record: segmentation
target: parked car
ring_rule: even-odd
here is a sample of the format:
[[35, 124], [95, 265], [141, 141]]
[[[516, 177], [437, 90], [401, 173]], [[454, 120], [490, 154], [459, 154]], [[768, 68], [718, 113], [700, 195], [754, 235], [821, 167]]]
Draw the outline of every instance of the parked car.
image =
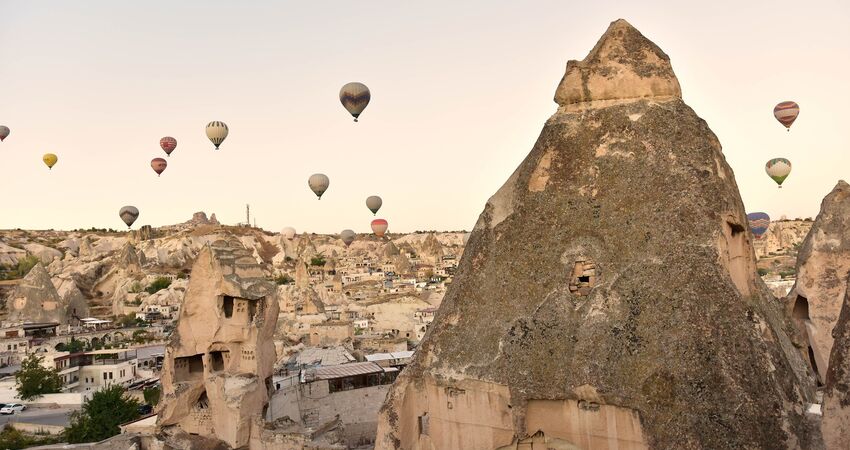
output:
[[26, 410], [26, 406], [22, 404], [10, 403], [12, 404], [7, 404], [0, 408], [0, 414], [4, 414], [7, 415], [12, 414]]
[[138, 413], [141, 415], [147, 415], [152, 413], [153, 409], [152, 405], [148, 404], [143, 404], [138, 406]]

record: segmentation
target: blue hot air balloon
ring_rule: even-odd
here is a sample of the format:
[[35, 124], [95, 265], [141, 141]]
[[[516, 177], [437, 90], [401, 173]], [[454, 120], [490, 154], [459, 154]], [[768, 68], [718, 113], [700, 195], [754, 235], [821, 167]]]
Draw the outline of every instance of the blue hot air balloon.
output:
[[770, 219], [769, 215], [763, 212], [755, 212], [747, 215], [747, 218], [751, 231], [757, 240], [769, 229]]

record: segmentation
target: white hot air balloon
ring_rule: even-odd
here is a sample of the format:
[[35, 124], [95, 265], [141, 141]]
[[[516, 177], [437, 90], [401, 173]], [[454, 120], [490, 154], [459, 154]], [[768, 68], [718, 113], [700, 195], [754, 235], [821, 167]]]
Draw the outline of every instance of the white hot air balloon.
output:
[[319, 173], [310, 176], [308, 180], [308, 184], [310, 188], [317, 196], [320, 201], [322, 196], [325, 193], [329, 186], [329, 179], [326, 175]]
[[215, 149], [218, 150], [221, 144], [229, 134], [229, 129], [227, 125], [223, 122], [219, 121], [212, 121], [207, 124], [206, 129], [206, 134], [210, 141], [215, 145]]
[[296, 230], [294, 228], [290, 227], [286, 227], [282, 229], [281, 234], [285, 239], [289, 240], [293, 240], [296, 234]]

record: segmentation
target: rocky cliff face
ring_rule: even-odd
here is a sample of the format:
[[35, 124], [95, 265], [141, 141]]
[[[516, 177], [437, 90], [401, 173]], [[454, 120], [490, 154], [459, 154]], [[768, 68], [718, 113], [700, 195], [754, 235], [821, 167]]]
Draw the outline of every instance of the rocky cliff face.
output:
[[667, 55], [625, 21], [614, 21], [584, 61], [570, 61], [555, 98], [559, 108], [545, 126], [531, 153], [486, 205], [472, 233], [456, 277], [413, 362], [397, 379], [381, 412], [377, 449], [524, 449], [535, 439], [550, 448], [665, 448], [740, 449], [816, 448], [819, 437], [802, 413], [813, 391], [804, 362], [783, 330], [786, 324], [758, 276], [745, 213], [733, 175], [709, 126], [684, 103]]
[[233, 448], [247, 446], [250, 439], [252, 423], [259, 418], [268, 402], [273, 366], [276, 359], [273, 338], [278, 312], [275, 286], [266, 280], [263, 269], [236, 238], [231, 236], [217, 241], [203, 248], [195, 261], [176, 329], [166, 350], [166, 361], [162, 372], [163, 400], [159, 408], [158, 427], [162, 429], [177, 428], [188, 433], [217, 438]]
[[850, 185], [843, 181], [839, 181], [835, 188], [823, 199], [820, 211], [798, 254], [796, 283], [785, 300], [786, 306], [796, 325], [805, 338], [803, 352], [819, 376], [821, 381], [825, 380], [833, 342], [832, 331], [838, 320], [845, 293], [847, 281], [850, 276]]
[[83, 318], [88, 311], [84, 300], [71, 295], [65, 299], [60, 296], [53, 284], [50, 276], [42, 264], [38, 263], [33, 267], [7, 299], [6, 309], [8, 313], [6, 320], [9, 324], [48, 322], [56, 322], [62, 324], [67, 324], [75, 318]]
[[845, 288], [845, 293], [839, 316], [832, 334], [834, 341], [829, 361], [829, 367], [827, 372], [823, 406], [823, 437], [828, 449], [842, 449], [850, 445], [850, 288]]

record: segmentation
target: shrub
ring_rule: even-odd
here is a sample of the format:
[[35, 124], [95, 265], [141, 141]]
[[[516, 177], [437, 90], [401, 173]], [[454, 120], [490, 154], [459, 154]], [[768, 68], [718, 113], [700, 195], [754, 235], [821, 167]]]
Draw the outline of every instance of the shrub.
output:
[[321, 254], [311, 258], [310, 266], [324, 266], [326, 263], [325, 257]]
[[758, 268], [757, 271], [759, 276], [764, 276], [768, 274], [770, 270], [762, 268]]
[[171, 279], [164, 277], [158, 277], [145, 289], [148, 294], [154, 294], [160, 290], [165, 289], [169, 287], [171, 283]]
[[84, 403], [81, 410], [72, 412], [70, 425], [64, 432], [65, 439], [70, 443], [98, 442], [120, 433], [119, 425], [139, 418], [138, 408], [139, 402], [135, 399], [127, 396], [124, 388], [119, 385], [113, 385], [94, 393], [90, 399]]
[[17, 392], [19, 397], [24, 400], [31, 400], [39, 397], [45, 394], [61, 392], [62, 382], [58, 372], [55, 368], [50, 369], [42, 365], [44, 357], [34, 353], [22, 361], [20, 370], [15, 376]]
[[274, 281], [279, 285], [283, 285], [290, 284], [294, 281], [290, 275], [286, 274], [281, 274], [276, 277]]

